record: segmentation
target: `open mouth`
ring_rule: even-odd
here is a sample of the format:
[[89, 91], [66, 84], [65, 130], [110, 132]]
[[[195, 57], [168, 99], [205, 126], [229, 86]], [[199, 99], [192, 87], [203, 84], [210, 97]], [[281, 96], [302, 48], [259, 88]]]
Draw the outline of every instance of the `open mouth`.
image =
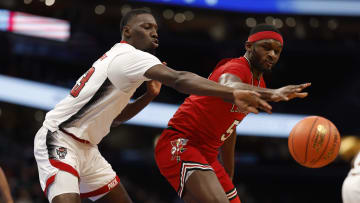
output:
[[267, 66], [271, 67], [275, 64], [272, 62], [268, 61], [264, 62], [268, 65]]

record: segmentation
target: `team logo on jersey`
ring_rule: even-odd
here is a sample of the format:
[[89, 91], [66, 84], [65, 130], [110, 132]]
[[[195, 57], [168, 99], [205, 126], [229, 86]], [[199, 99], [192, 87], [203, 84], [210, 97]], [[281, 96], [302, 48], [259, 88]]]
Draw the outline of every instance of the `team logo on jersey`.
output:
[[65, 159], [65, 157], [67, 154], [67, 149], [63, 147], [58, 147], [60, 148], [56, 149], [56, 152], [59, 157], [59, 159]]
[[187, 149], [184, 146], [187, 144], [188, 140], [189, 139], [178, 138], [180, 139], [178, 139], [171, 141], [171, 145], [173, 146], [171, 150], [172, 157], [171, 161], [172, 160], [176, 159], [178, 163], [181, 159], [180, 158], [180, 154], [184, 152]]

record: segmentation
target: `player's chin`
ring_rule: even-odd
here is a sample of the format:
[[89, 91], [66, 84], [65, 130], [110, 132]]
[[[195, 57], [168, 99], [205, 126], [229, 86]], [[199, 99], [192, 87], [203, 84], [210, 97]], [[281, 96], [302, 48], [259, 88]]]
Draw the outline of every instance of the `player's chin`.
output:
[[271, 72], [274, 65], [275, 64], [266, 63], [263, 67], [264, 71], [267, 72]]
[[156, 54], [156, 48], [151, 47], [145, 50], [145, 51], [154, 55]]
[[271, 72], [272, 70], [272, 66], [269, 66], [265, 65], [261, 67], [261, 72]]

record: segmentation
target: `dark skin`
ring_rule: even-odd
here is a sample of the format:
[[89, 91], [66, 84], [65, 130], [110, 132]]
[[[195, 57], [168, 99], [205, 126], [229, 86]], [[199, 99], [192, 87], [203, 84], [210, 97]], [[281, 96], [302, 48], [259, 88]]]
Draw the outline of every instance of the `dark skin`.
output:
[[[254, 43], [246, 42], [245, 46], [246, 50], [245, 56], [248, 60], [249, 58], [251, 70], [253, 74], [253, 80], [258, 80], [264, 73], [271, 71], [273, 67], [278, 61], [283, 47], [280, 42], [272, 39], [264, 39], [266, 40], [261, 40]], [[303, 98], [307, 96], [307, 92], [302, 92], [302, 90], [310, 85], [310, 83], [307, 83], [299, 85], [291, 85], [287, 86], [277, 89], [271, 89], [255, 87], [254, 86], [243, 83], [240, 78], [232, 74], [224, 74], [219, 78], [219, 83], [230, 86], [237, 87], [241, 86], [242, 88], [256, 91], [261, 94], [262, 98], [267, 100], [276, 102], [281, 101], [287, 101], [294, 98]], [[221, 148], [220, 152], [225, 170], [226, 170], [230, 178], [232, 179], [234, 175], [234, 155], [236, 140], [236, 128], [230, 137], [224, 142]]]
[[[245, 46], [246, 52], [244, 56], [250, 61], [250, 65], [253, 76], [253, 81], [257, 80], [266, 72], [271, 71], [273, 67], [278, 61], [283, 47], [280, 42], [273, 39], [265, 39], [254, 42], [246, 42]], [[232, 74], [223, 74], [219, 79], [219, 83], [232, 87], [250, 90], [258, 92], [262, 98], [268, 101], [278, 102], [279, 101], [287, 101], [294, 98], [303, 98], [309, 94], [301, 91], [311, 85], [311, 83], [306, 83], [298, 85], [290, 85], [277, 89], [260, 88], [248, 84], [242, 83], [241, 79], [236, 76]]]
[[[182, 93], [189, 94], [194, 94], [208, 96], [215, 96], [220, 97], [227, 101], [232, 102], [239, 106], [240, 109], [246, 109], [254, 113], [258, 113], [258, 109], [261, 109], [270, 113], [271, 106], [263, 100], [259, 98], [259, 94], [252, 91], [237, 90], [219, 84], [201, 77], [193, 73], [184, 71], [177, 71], [168, 67], [163, 64], [159, 64], [150, 68], [144, 75], [148, 78], [159, 81], [163, 84], [171, 87]], [[130, 20], [124, 28], [122, 37], [124, 41], [138, 49], [152, 53], [153, 53], [159, 45], [157, 30], [158, 26], [153, 16], [149, 14], [139, 14]]]
[[0, 190], [2, 198], [3, 199], [5, 203], [12, 203], [14, 202], [12, 197], [11, 194], [10, 188], [6, 177], [4, 172], [2, 168], [0, 166]]
[[[245, 111], [256, 113], [261, 109], [267, 112], [271, 112], [271, 106], [264, 100], [260, 98], [260, 94], [253, 91], [245, 90], [238, 90], [231, 87], [228, 87], [206, 79], [190, 72], [180, 71], [176, 71], [168, 67], [164, 64], [159, 64], [152, 67], [145, 72], [144, 76], [150, 79], [158, 81], [163, 84], [171, 87], [182, 93], [189, 94], [194, 94], [208, 96], [216, 96], [235, 104], [241, 109]], [[122, 35], [122, 39], [137, 49], [151, 53], [154, 53], [159, 44], [157, 31], [158, 27], [156, 22], [153, 16], [149, 14], [139, 14], [132, 18], [124, 27]], [[155, 88], [148, 88], [148, 92], [133, 103], [126, 106], [122, 113], [116, 118], [113, 124], [117, 125], [131, 118], [144, 108], [158, 93], [160, 90], [161, 85], [158, 85], [155, 81]], [[132, 201], [121, 183], [117, 186], [98, 201], [103, 202], [131, 203]], [[80, 195], [75, 193], [67, 193], [56, 196], [52, 201], [54, 203], [60, 203], [64, 202], [71, 203], [77, 203], [81, 202]]]
[[[212, 202], [215, 197], [215, 202], [229, 202], [223, 189], [215, 174], [211, 171], [202, 171], [198, 170], [191, 175], [185, 184], [184, 195], [184, 199], [186, 203], [197, 202]], [[253, 80], [259, 80], [263, 73], [270, 71], [279, 59], [283, 47], [280, 42], [272, 39], [264, 39], [254, 43], [246, 42], [245, 46], [246, 50], [245, 57], [249, 60], [251, 69], [253, 76]], [[303, 98], [307, 96], [307, 92], [302, 92], [302, 90], [311, 84], [307, 83], [299, 85], [291, 85], [276, 89], [271, 89], [256, 87], [242, 82], [240, 78], [232, 74], [225, 73], [219, 77], [219, 83], [231, 87], [250, 90], [258, 92], [261, 96], [264, 99], [275, 102], [282, 101], [287, 101], [294, 98]], [[232, 180], [234, 173], [234, 155], [236, 140], [236, 127], [231, 134], [224, 142], [221, 148], [220, 153], [223, 163], [224, 168]], [[203, 185], [209, 185], [209, 187], [203, 188]]]

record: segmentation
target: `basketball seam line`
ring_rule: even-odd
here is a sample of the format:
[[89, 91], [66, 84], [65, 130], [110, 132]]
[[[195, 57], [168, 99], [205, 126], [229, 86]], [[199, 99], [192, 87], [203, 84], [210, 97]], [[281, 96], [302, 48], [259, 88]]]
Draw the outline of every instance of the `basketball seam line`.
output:
[[[308, 150], [308, 146], [311, 135], [310, 137], [309, 135], [306, 143], [305, 158], [304, 162], [303, 163], [304, 165], [307, 161], [307, 157], [308, 153], [307, 155]], [[311, 133], [315, 125], [318, 120], [318, 118], [316, 118], [316, 119], [313, 123], [313, 124], [309, 133], [310, 136], [311, 134]]]
[[295, 160], [298, 159], [298, 158], [295, 152], [294, 137], [295, 133], [296, 135], [297, 128], [295, 128], [294, 133], [290, 135], [291, 137], [292, 145], [292, 149], [294, 156]]

